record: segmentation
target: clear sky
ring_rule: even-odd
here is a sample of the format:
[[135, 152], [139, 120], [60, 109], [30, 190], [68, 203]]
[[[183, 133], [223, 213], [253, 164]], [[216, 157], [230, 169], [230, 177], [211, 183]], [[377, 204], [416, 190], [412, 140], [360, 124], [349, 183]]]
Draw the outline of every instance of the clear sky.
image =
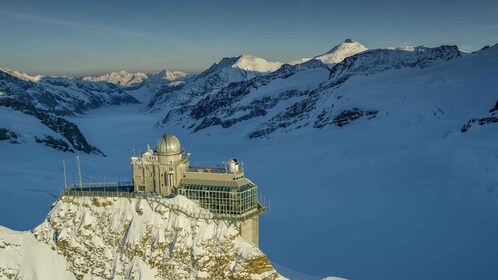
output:
[[325, 52], [348, 37], [356, 40], [371, 48], [405, 45], [437, 46], [444, 44], [455, 44], [465, 50], [474, 51], [484, 46], [498, 43], [498, 0], [412, 0], [408, 1], [380, 0], [318, 1], [226, 0], [175, 1], [161, 0], [99, 0], [0, 0], [0, 66], [18, 70], [32, 74], [80, 75], [85, 74], [96, 74], [119, 70], [152, 72], [164, 69], [198, 72], [227, 56], [250, 54], [274, 61], [286, 62], [303, 57], [309, 57]]

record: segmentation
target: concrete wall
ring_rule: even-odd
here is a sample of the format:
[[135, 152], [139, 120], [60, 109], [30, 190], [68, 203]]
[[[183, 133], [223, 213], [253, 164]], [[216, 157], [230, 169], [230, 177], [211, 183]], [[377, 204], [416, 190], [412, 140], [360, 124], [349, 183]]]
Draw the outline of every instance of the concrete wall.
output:
[[257, 246], [259, 247], [259, 217], [258, 215], [240, 224], [240, 235], [245, 239], [251, 242]]

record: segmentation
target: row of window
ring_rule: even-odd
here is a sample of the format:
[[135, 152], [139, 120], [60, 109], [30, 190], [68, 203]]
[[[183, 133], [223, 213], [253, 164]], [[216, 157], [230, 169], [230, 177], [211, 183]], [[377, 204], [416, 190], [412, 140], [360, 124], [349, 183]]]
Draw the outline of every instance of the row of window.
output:
[[238, 192], [224, 192], [203, 190], [185, 189], [178, 189], [178, 193], [187, 197], [187, 198], [199, 201], [201, 206], [210, 210], [215, 213], [230, 214], [241, 214], [258, 206], [257, 193], [256, 187], [242, 193]]

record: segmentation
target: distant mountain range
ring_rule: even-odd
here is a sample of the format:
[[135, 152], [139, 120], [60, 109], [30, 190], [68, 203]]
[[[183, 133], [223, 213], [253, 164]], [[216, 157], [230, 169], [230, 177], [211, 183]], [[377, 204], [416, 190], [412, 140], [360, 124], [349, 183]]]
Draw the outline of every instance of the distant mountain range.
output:
[[[420, 47], [401, 47], [369, 50], [363, 45], [349, 38], [326, 53], [285, 64], [247, 55], [223, 59], [198, 75], [189, 75], [180, 71], [163, 71], [151, 74], [142, 73], [114, 72], [95, 77], [59, 77], [33, 76], [6, 69], [0, 69], [0, 106], [23, 112], [27, 117], [40, 119], [47, 128], [35, 133], [33, 140], [64, 151], [80, 151], [104, 154], [85, 140], [75, 124], [68, 121], [57, 129], [49, 117], [64, 122], [64, 117], [84, 114], [88, 110], [109, 106], [145, 102], [145, 110], [151, 112], [163, 112], [164, 116], [157, 124], [179, 126], [194, 132], [216, 126], [226, 128], [247, 123], [251, 124], [243, 128], [249, 138], [267, 137], [278, 130], [288, 131], [302, 127], [321, 128], [332, 125], [341, 127], [359, 119], [373, 119], [384, 113], [380, 104], [373, 104], [362, 96], [355, 100], [342, 89], [360, 77], [369, 81], [369, 85], [386, 86], [386, 80], [381, 83], [374, 78], [367, 78], [385, 72], [393, 78], [387, 84], [397, 80], [411, 69], [424, 69], [441, 65], [435, 71], [440, 74], [452, 68], [452, 61], [457, 64], [480, 63], [483, 56], [494, 56], [497, 52], [497, 46], [487, 48], [472, 54], [463, 53], [455, 46], [443, 46], [434, 48]], [[31, 134], [7, 124], [1, 124], [0, 139], [15, 143], [31, 140], [21, 134]], [[68, 125], [74, 128], [69, 134]], [[495, 122], [492, 117], [485, 122]]]

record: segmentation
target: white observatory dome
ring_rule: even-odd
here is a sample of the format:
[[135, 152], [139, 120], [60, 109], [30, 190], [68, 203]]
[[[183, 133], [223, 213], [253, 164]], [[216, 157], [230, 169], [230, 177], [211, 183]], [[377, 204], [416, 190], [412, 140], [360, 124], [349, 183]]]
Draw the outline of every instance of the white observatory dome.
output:
[[169, 134], [165, 134], [158, 140], [156, 149], [158, 154], [163, 155], [173, 155], [180, 154], [181, 152], [181, 146], [179, 140], [173, 135]]

